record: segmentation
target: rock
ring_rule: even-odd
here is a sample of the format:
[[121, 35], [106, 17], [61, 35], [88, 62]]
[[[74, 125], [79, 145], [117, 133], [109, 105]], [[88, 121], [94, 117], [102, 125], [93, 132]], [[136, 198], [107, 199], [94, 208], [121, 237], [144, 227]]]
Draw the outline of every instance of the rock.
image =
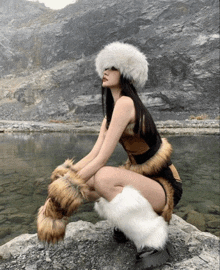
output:
[[196, 210], [199, 212], [207, 213], [211, 213], [219, 215], [220, 213], [220, 206], [215, 204], [210, 200], [206, 200], [203, 202], [201, 202], [196, 205]]
[[217, 220], [209, 221], [207, 224], [207, 226], [211, 228], [220, 229], [220, 220], [219, 219], [215, 219]]
[[206, 227], [205, 219], [203, 214], [195, 211], [193, 210], [191, 210], [188, 214], [186, 220], [188, 222], [191, 224], [195, 225], [197, 228], [203, 231], [205, 231]]
[[37, 235], [25, 234], [24, 234], [15, 238], [2, 246], [1, 247], [0, 255], [2, 259], [8, 259], [11, 257], [15, 257], [16, 255], [23, 254], [37, 243]]
[[212, 208], [211, 206], [209, 212], [214, 214], [218, 214], [219, 216], [220, 212], [220, 206], [218, 205], [212, 205]]
[[193, 211], [194, 209], [195, 208], [191, 205], [186, 205], [188, 206], [182, 206], [184, 207], [177, 206], [176, 210], [175, 208], [174, 211], [176, 215], [177, 213], [177, 215], [185, 220], [190, 211]]
[[[0, 237], [1, 238], [3, 238], [7, 235], [11, 233], [11, 228], [10, 230], [9, 226], [4, 226], [6, 225], [1, 224]], [[4, 219], [3, 221], [5, 221]]]
[[208, 214], [204, 214], [205, 219], [206, 223], [206, 230], [217, 236], [220, 236], [220, 219], [219, 215]]
[[13, 214], [8, 216], [8, 220], [12, 223], [16, 223], [21, 224], [21, 223], [26, 224], [24, 223], [30, 224], [30, 222], [32, 219], [32, 215], [27, 213], [21, 213], [17, 212], [19, 213]]
[[[108, 270], [106, 269], [125, 270], [138, 270], [135, 266], [135, 247], [130, 241], [125, 244], [117, 244], [112, 237], [112, 229], [107, 221], [101, 221], [95, 224], [83, 221], [79, 221], [68, 224], [64, 242], [53, 246], [45, 246], [37, 241], [37, 235], [22, 235], [14, 239], [0, 247], [0, 255], [2, 259], [0, 262], [0, 270], [11, 269], [40, 269], [70, 269], [74, 270], [85, 269]], [[200, 232], [195, 226], [189, 224], [174, 214], [169, 229], [169, 237], [173, 247], [170, 258], [168, 263], [160, 268], [161, 270], [174, 269], [182, 270], [191, 269], [204, 269], [215, 270], [219, 269], [218, 250], [219, 252], [219, 238], [209, 233]]]
[[161, 111], [160, 117], [176, 115], [181, 112], [189, 118], [191, 114], [206, 114], [214, 117], [218, 117], [218, 101], [219, 75], [218, 71], [219, 65], [219, 37], [217, 21], [219, 13], [217, 0], [207, 1], [188, 0], [180, 2], [172, 0], [145, 1], [119, 0], [92, 0], [81, 0], [61, 10], [52, 10], [39, 3], [25, 0], [1, 0], [0, 11], [0, 118], [7, 120], [26, 120], [42, 121], [50, 119], [66, 120], [70, 119], [85, 118], [85, 114], [99, 115], [103, 114], [100, 102], [100, 80], [95, 72], [94, 61], [97, 52], [107, 43], [117, 40], [131, 43], [138, 46], [147, 56], [149, 63], [149, 79], [144, 89], [139, 89], [145, 105], [155, 114]]

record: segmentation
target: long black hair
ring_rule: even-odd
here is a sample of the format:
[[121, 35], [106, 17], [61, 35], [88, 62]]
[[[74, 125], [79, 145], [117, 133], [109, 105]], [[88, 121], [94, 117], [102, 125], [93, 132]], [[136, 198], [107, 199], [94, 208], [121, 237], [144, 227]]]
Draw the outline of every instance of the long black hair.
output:
[[[143, 138], [150, 147], [154, 145], [158, 142], [158, 138], [161, 142], [161, 139], [155, 124], [151, 115], [147, 109], [142, 102], [138, 94], [136, 89], [131, 81], [126, 78], [122, 75], [120, 76], [121, 96], [127, 96], [133, 99], [136, 115], [135, 124], [133, 129], [134, 133], [139, 134], [141, 138]], [[109, 125], [111, 120], [114, 107], [114, 100], [110, 89], [102, 87], [102, 103], [103, 113], [107, 119], [107, 129]]]

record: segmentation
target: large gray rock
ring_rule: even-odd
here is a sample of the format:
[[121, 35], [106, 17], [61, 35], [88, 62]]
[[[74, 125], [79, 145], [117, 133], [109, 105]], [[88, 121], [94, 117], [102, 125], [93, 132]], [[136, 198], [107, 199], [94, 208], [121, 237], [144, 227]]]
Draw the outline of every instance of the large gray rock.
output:
[[[93, 269], [100, 270], [130, 270], [139, 269], [135, 265], [135, 255], [136, 251], [134, 245], [130, 242], [123, 244], [117, 244], [112, 238], [112, 230], [107, 221], [101, 221], [95, 224], [96, 225], [83, 221], [79, 221], [68, 224], [65, 240], [60, 244], [55, 246], [45, 247], [38, 242], [36, 234], [32, 235], [28, 234], [22, 235], [14, 239], [0, 247], [0, 255], [2, 259], [0, 262], [0, 269], [4, 270], [8, 269], [12, 270], [19, 269], [33, 270], [48, 269], [58, 269], [89, 270]], [[209, 233], [205, 233], [200, 231], [194, 226], [187, 223], [178, 216], [173, 215], [172, 221], [169, 227], [169, 234], [173, 247], [172, 253], [168, 262], [159, 269], [168, 270], [174, 269], [183, 270], [219, 270], [219, 259], [218, 255], [219, 249], [219, 238]]]
[[177, 1], [173, 0], [149, 0], [145, 1], [121, 0], [81, 0], [61, 10], [52, 10], [39, 3], [22, 0], [0, 0], [0, 119], [27, 120], [71, 119], [80, 115], [101, 113], [100, 96], [100, 81], [94, 70], [94, 59], [97, 52], [107, 43], [117, 40], [128, 42], [138, 46], [147, 56], [150, 64], [149, 79], [144, 89], [140, 89], [143, 94], [144, 103], [153, 111], [187, 112], [204, 113], [217, 116], [218, 112], [218, 96], [219, 76], [218, 70], [219, 50], [218, 15], [219, 16], [218, 1], [194, 0]]

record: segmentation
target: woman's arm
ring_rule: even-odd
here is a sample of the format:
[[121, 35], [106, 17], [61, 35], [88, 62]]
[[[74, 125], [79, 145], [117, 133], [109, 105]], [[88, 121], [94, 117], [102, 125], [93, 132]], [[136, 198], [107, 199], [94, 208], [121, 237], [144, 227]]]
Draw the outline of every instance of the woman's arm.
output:
[[81, 169], [85, 166], [92, 160], [97, 156], [101, 148], [102, 144], [104, 140], [106, 130], [106, 118], [104, 118], [102, 122], [102, 123], [99, 134], [98, 138], [94, 146], [90, 152], [89, 154], [88, 154], [73, 166], [76, 171], [77, 169], [77, 171]]
[[116, 102], [109, 127], [106, 133], [104, 140], [97, 156], [81, 170], [80, 170], [78, 174], [82, 178], [86, 181], [92, 177], [98, 170], [106, 164], [109, 158], [113, 152], [122, 134], [126, 127], [131, 121], [135, 119], [135, 111], [134, 104], [131, 98], [123, 96]]

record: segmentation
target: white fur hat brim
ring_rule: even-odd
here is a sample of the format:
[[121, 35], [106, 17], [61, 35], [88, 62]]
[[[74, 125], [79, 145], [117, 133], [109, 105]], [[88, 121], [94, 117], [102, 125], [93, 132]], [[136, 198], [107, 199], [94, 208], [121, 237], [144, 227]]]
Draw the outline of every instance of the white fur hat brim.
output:
[[143, 87], [148, 78], [148, 63], [145, 55], [141, 52], [133, 45], [120, 42], [113, 42], [113, 43], [106, 45], [98, 54], [96, 58], [95, 64], [98, 75], [102, 78], [104, 70], [108, 68], [114, 67], [119, 70], [122, 75], [128, 79], [131, 79], [135, 85]]

